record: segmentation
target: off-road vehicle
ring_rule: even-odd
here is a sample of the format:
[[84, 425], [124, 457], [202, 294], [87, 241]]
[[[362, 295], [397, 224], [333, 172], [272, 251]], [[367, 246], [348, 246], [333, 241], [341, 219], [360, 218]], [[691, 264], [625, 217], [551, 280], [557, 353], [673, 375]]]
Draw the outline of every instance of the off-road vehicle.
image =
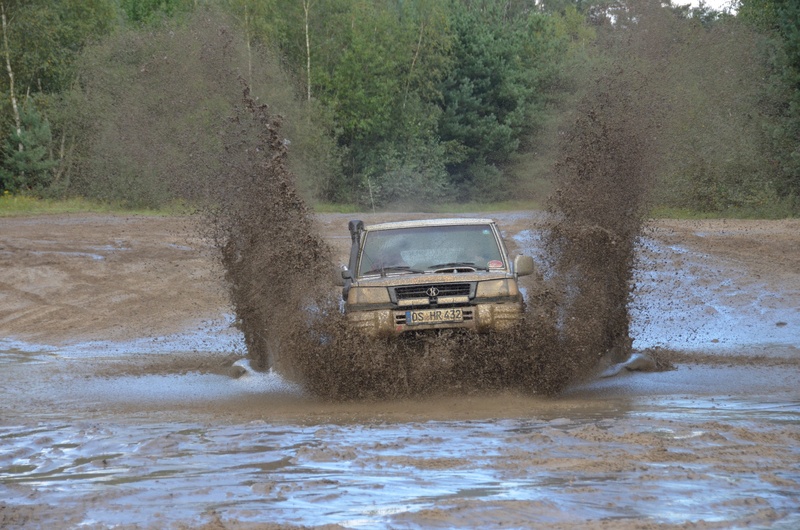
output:
[[498, 228], [492, 219], [436, 219], [385, 223], [366, 226], [359, 220], [350, 221], [349, 227], [352, 243], [348, 266], [341, 271], [345, 314], [352, 324], [370, 334], [398, 334], [410, 331], [453, 328], [469, 328], [477, 331], [502, 330], [512, 326], [523, 314], [525, 304], [516, 279], [534, 272], [534, 262], [530, 256], [518, 256], [511, 262]]

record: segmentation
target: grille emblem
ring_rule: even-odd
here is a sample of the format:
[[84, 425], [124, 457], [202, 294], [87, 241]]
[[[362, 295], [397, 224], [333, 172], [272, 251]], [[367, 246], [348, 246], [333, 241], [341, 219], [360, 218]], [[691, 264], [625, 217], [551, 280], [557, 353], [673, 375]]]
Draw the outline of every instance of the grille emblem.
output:
[[439, 288], [431, 286], [433, 287], [429, 287], [426, 291], [426, 294], [430, 297], [437, 297], [439, 294]]

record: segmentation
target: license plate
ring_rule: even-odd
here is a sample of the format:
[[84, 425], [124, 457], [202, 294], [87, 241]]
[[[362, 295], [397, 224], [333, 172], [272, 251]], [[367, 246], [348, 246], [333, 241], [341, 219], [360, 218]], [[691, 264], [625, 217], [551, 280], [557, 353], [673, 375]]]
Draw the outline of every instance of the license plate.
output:
[[463, 321], [463, 313], [462, 309], [457, 309], [435, 309], [415, 311], [406, 311], [406, 325], [415, 325], [435, 323], [450, 323]]

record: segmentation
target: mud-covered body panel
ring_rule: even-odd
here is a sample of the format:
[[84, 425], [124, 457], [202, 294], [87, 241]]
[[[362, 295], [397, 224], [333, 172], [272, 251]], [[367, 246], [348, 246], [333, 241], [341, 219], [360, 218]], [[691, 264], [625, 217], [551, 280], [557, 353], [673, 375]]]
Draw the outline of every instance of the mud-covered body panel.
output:
[[[350, 275], [344, 292], [346, 317], [354, 326], [372, 334], [456, 328], [464, 328], [480, 331], [505, 329], [517, 322], [524, 312], [524, 302], [517, 283], [517, 276], [494, 221], [486, 219], [446, 219], [381, 224], [370, 227], [359, 226], [362, 232], [353, 236], [353, 245], [359, 246], [351, 265], [358, 272]], [[395, 260], [406, 259], [411, 263], [394, 263], [384, 269], [376, 266], [381, 260], [377, 245], [368, 246], [380, 237], [386, 248], [402, 247], [402, 252], [393, 250]], [[485, 257], [468, 261], [452, 261], [461, 250], [478, 252], [469, 246], [480, 247]], [[433, 264], [424, 262], [425, 257], [430, 261], [442, 260], [447, 263]]]

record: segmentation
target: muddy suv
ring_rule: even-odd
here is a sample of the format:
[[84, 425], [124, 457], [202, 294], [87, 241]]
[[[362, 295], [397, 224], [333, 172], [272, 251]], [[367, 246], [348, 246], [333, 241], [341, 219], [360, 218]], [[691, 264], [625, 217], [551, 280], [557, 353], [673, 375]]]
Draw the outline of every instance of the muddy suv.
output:
[[437, 219], [430, 220], [394, 222], [365, 226], [361, 220], [350, 221], [349, 227], [352, 243], [348, 266], [341, 272], [345, 314], [352, 324], [370, 334], [398, 334], [409, 331], [454, 328], [468, 328], [478, 331], [501, 330], [512, 326], [522, 315], [525, 306], [517, 282], [517, 277], [534, 273], [534, 262], [530, 256], [517, 256], [512, 262], [508, 256], [498, 228], [491, 219]]

